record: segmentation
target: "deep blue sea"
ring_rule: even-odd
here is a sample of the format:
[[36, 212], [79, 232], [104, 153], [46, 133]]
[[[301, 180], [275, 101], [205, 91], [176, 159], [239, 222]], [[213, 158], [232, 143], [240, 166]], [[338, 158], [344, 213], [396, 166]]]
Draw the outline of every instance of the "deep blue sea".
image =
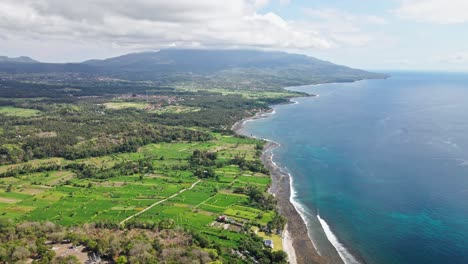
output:
[[[282, 145], [274, 151], [274, 161], [292, 173], [296, 201], [305, 215], [311, 236], [322, 255], [336, 254], [336, 247], [349, 263], [359, 262], [389, 264], [468, 263], [468, 75], [457, 73], [426, 73], [394, 72], [391, 78], [384, 80], [369, 80], [352, 83], [309, 86], [290, 88], [320, 96], [294, 99], [296, 104], [274, 106], [276, 113], [266, 118], [246, 123], [243, 133], [273, 140]], [[317, 214], [323, 220], [318, 222]]]

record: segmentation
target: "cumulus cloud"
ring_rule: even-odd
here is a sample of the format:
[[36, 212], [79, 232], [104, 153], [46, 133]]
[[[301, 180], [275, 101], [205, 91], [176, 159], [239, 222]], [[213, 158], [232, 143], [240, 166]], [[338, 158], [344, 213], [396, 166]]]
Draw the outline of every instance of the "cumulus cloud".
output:
[[468, 22], [468, 1], [464, 0], [403, 0], [399, 8], [395, 12], [400, 18], [422, 22], [428, 22], [442, 24], [459, 24]]
[[282, 18], [274, 13], [261, 14], [258, 10], [268, 4], [269, 0], [232, 0], [228, 1], [210, 0], [118, 0], [1, 0], [0, 5], [0, 35], [9, 36], [15, 38], [45, 40], [75, 41], [110, 44], [138, 49], [156, 49], [170, 47], [249, 47], [284, 49], [319, 49], [332, 47], [332, 41], [325, 38], [318, 32]]

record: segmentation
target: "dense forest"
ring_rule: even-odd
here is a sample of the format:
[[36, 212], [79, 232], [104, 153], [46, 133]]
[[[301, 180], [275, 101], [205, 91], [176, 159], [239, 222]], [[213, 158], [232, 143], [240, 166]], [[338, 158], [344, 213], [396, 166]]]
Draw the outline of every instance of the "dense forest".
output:
[[[0, 120], [2, 124], [0, 142], [0, 164], [7, 164], [49, 157], [61, 157], [72, 160], [73, 159], [107, 155], [112, 153], [131, 152], [150, 143], [180, 141], [206, 141], [211, 139], [210, 135], [199, 129], [190, 129], [195, 126], [228, 133], [233, 123], [261, 109], [266, 109], [269, 104], [284, 102], [283, 98], [248, 99], [238, 95], [221, 95], [216, 93], [198, 92], [178, 92], [165, 88], [154, 88], [150, 94], [142, 92], [146, 86], [123, 86], [128, 96], [118, 99], [118, 104], [132, 103], [142, 107], [112, 109], [106, 108], [106, 103], [113, 102], [122, 90], [113, 86], [105, 86], [94, 89], [82, 89], [46, 84], [35, 84], [19, 82], [0, 82], [0, 96], [6, 98], [12, 97], [16, 99], [0, 99], [0, 107], [11, 107], [19, 109], [36, 109], [37, 114], [29, 116], [0, 115]], [[181, 113], [168, 111], [160, 113], [146, 109], [162, 108], [173, 105], [198, 110]], [[23, 98], [28, 96], [35, 97], [35, 99]]]

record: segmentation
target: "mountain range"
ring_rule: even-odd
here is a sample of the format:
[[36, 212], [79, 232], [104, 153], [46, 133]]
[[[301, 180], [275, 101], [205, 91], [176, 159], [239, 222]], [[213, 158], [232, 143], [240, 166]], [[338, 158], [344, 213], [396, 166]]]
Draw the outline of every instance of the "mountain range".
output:
[[0, 57], [0, 72], [8, 74], [67, 74], [71, 73], [89, 76], [100, 76], [135, 81], [154, 81], [167, 85], [177, 85], [189, 83], [205, 84], [209, 82], [209, 86], [225, 86], [229, 88], [235, 82], [241, 82], [247, 85], [258, 87], [279, 87], [331, 82], [343, 82], [386, 77], [382, 74], [369, 72], [335, 64], [304, 55], [282, 52], [250, 50], [212, 50], [190, 49], [170, 49], [153, 52], [133, 53], [117, 57], [101, 60], [90, 60], [80, 63], [41, 63], [26, 57], [14, 58]]
[[39, 63], [38, 61], [34, 60], [29, 57], [23, 56], [19, 57], [15, 57], [11, 58], [6, 56], [0, 56], [0, 62], [5, 62], [22, 63]]

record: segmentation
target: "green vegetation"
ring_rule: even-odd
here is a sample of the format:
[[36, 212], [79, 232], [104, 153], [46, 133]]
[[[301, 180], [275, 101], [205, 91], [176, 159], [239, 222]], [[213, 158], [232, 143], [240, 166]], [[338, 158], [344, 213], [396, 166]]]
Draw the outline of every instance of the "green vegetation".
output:
[[[252, 51], [217, 51], [172, 50], [155, 53], [133, 54], [114, 59], [76, 64], [0, 63], [0, 211], [0, 262], [68, 263], [85, 262], [88, 253], [113, 263], [286, 263], [286, 255], [281, 249], [280, 236], [287, 220], [277, 212], [275, 197], [267, 192], [271, 180], [260, 160], [264, 142], [234, 135], [231, 128], [235, 122], [268, 109], [270, 104], [288, 103], [288, 98], [304, 95], [282, 89], [286, 86], [336, 81], [353, 81], [368, 77], [376, 78], [381, 76], [298, 55]], [[263, 245], [264, 238], [272, 239], [277, 246], [272, 250]]]
[[[238, 89], [236, 90], [219, 87], [220, 88], [213, 88], [209, 89], [209, 92], [222, 94], [225, 95], [242, 95], [242, 97], [252, 99], [259, 99], [261, 100], [267, 98], [278, 99], [296, 96], [307, 96], [307, 94], [303, 94], [286, 90], [280, 89], [282, 90], [261, 90], [263, 89], [256, 90]], [[193, 83], [183, 83], [179, 84], [174, 85], [178, 90], [183, 91], [192, 92], [207, 91], [206, 88], [204, 90], [203, 86], [194, 85]]]
[[[65, 226], [73, 226], [92, 222], [115, 226], [121, 223], [129, 228], [135, 226], [167, 226], [164, 221], [171, 220], [170, 228], [177, 226], [193, 232], [215, 246], [220, 248], [221, 258], [228, 260], [231, 252], [224, 252], [226, 248], [236, 247], [251, 234], [250, 227], [267, 228], [276, 214], [272, 197], [264, 192], [270, 181], [268, 175], [246, 169], [233, 165], [241, 152], [246, 161], [258, 160], [258, 145], [263, 143], [250, 139], [219, 134], [212, 134], [213, 139], [205, 142], [191, 142], [150, 144], [134, 152], [71, 161], [59, 160], [44, 162], [35, 162], [17, 166], [3, 165], [0, 183], [0, 219], [12, 219], [16, 222], [44, 222], [48, 221]], [[226, 215], [236, 224], [221, 225], [215, 220], [221, 215]], [[197, 176], [203, 180], [198, 182], [196, 171], [201, 168], [205, 171], [211, 170], [216, 177], [207, 176], [203, 173]], [[247, 186], [245, 191], [234, 191], [233, 186], [240, 184]], [[265, 206], [264, 199], [270, 200], [271, 206]], [[121, 222], [134, 215], [138, 215], [123, 223]], [[152, 208], [151, 205], [165, 200]]]
[[122, 109], [131, 108], [140, 109], [144, 109], [148, 104], [144, 102], [109, 102], [104, 104], [106, 108], [111, 109]]
[[[16, 117], [0, 115], [0, 121], [2, 125], [0, 141], [0, 164], [9, 164], [23, 162], [34, 159], [61, 157], [71, 160], [80, 158], [95, 157], [116, 153], [136, 151], [140, 147], [152, 143], [182, 141], [206, 141], [212, 139], [207, 130], [228, 132], [233, 123], [261, 109], [266, 109], [269, 103], [279, 102], [279, 99], [271, 100], [262, 100], [246, 99], [239, 95], [224, 96], [203, 93], [189, 95], [183, 94], [179, 96], [154, 95], [149, 99], [145, 97], [122, 96], [126, 100], [117, 103], [113, 98], [106, 97], [45, 99], [40, 101], [20, 100], [3, 100], [0, 104], [9, 104], [9, 107], [21, 107], [27, 104], [30, 108], [42, 111], [42, 115], [27, 117]], [[136, 108], [108, 109], [105, 104], [127, 105], [147, 106], [146, 100], [152, 105], [160, 105], [162, 110], [158, 112]], [[47, 95], [47, 89], [41, 89]]]
[[[247, 185], [266, 187], [270, 180], [267, 175], [241, 170], [238, 166], [230, 165], [240, 150], [254, 160], [256, 144], [249, 139], [243, 139], [215, 134], [216, 139], [207, 142], [179, 143], [168, 143], [148, 145], [135, 152], [100, 157], [99, 161], [94, 158], [82, 159], [74, 161], [59, 160], [36, 166], [31, 165], [15, 166], [3, 170], [1, 182], [0, 198], [10, 202], [4, 208], [1, 218], [35, 221], [50, 220], [63, 225], [87, 222], [92, 219], [109, 219], [122, 220], [157, 201], [168, 197], [191, 185], [198, 180], [195, 175], [198, 168], [212, 169], [219, 179], [200, 176], [204, 180], [193, 188], [166, 202], [168, 204], [173, 203], [184, 212], [191, 212], [192, 207], [204, 205], [208, 208], [213, 207], [212, 221], [220, 210], [224, 213], [234, 205], [247, 205], [249, 199], [247, 194], [233, 193], [232, 185], [241, 182]], [[155, 219], [153, 213], [168, 206], [162, 205], [138, 217], [142, 219]], [[243, 213], [245, 220], [255, 220], [260, 211], [256, 215]], [[207, 162], [198, 156], [205, 154], [217, 157], [213, 160], [206, 158], [211, 162]], [[6, 189], [10, 185], [14, 186], [8, 193]], [[81, 206], [75, 208], [76, 203]], [[178, 209], [172, 213], [178, 213]], [[207, 215], [207, 211], [201, 212]]]
[[[113, 263], [195, 263], [219, 263], [223, 250], [214, 248], [201, 237], [193, 234], [189, 231], [179, 228], [155, 226], [120, 228], [106, 224], [95, 224], [84, 227], [65, 227], [48, 222], [43, 223], [33, 222], [26, 222], [16, 226], [6, 220], [0, 223], [0, 262], [5, 263], [22, 263], [30, 261], [34, 263], [62, 263], [66, 264], [73, 263], [84, 263], [88, 258], [88, 254], [97, 256]], [[229, 254], [228, 259], [233, 257]], [[271, 259], [274, 254], [270, 254]]]
[[201, 108], [197, 107], [175, 105], [172, 106], [169, 106], [163, 107], [156, 109], [150, 110], [150, 112], [160, 114], [166, 114], [164, 113], [175, 114], [186, 113], [193, 112], [197, 112], [201, 110]]
[[0, 107], [0, 115], [12, 116], [21, 117], [29, 117], [37, 115], [41, 112], [39, 110], [33, 109], [21, 108], [9, 106], [2, 106], [4, 107]]
[[[91, 97], [68, 96], [48, 97], [54, 91], [72, 93], [90, 93], [87, 88], [65, 89], [53, 84], [30, 84], [26, 85], [44, 97], [34, 99], [22, 98], [0, 100], [0, 104], [7, 108], [23, 108], [27, 106], [42, 114], [27, 116], [14, 116], [0, 115], [3, 126], [0, 132], [0, 220], [13, 220], [12, 226], [16, 228], [27, 223], [35, 226], [39, 223], [54, 223], [62, 234], [92, 224], [99, 233], [117, 233], [120, 240], [125, 242], [128, 237], [115, 230], [129, 230], [146, 233], [142, 230], [179, 230], [180, 234], [194, 242], [179, 249], [186, 255], [201, 251], [211, 253], [200, 262], [217, 261], [224, 263], [284, 263], [285, 257], [263, 246], [263, 240], [250, 231], [254, 227], [274, 233], [281, 230], [284, 225], [271, 226], [277, 216], [275, 199], [266, 192], [271, 180], [259, 159], [264, 142], [232, 135], [230, 128], [236, 121], [267, 108], [269, 104], [284, 102], [284, 97], [255, 98], [237, 94], [223, 95], [211, 92], [188, 92], [154, 88], [152, 93], [141, 94], [137, 92], [118, 95], [100, 95], [104, 90], [96, 89]], [[105, 241], [92, 239], [94, 234], [83, 228], [84, 235], [78, 240], [63, 238], [62, 243], [72, 242], [111, 261], [137, 263], [129, 247], [111, 255], [99, 249]], [[73, 261], [74, 255], [59, 258], [36, 251], [23, 244], [20, 252], [15, 254], [15, 247], [5, 247], [5, 260], [33, 258], [46, 262], [51, 259], [56, 262]], [[144, 256], [162, 258], [160, 249], [143, 246]], [[5, 244], [14, 243], [18, 248], [22, 241], [6, 239]], [[41, 233], [36, 239], [50, 237]], [[154, 240], [143, 242], [152, 245]], [[9, 82], [15, 86], [24, 84]], [[222, 215], [226, 220], [218, 221]], [[165, 261], [172, 259], [164, 256]]]

